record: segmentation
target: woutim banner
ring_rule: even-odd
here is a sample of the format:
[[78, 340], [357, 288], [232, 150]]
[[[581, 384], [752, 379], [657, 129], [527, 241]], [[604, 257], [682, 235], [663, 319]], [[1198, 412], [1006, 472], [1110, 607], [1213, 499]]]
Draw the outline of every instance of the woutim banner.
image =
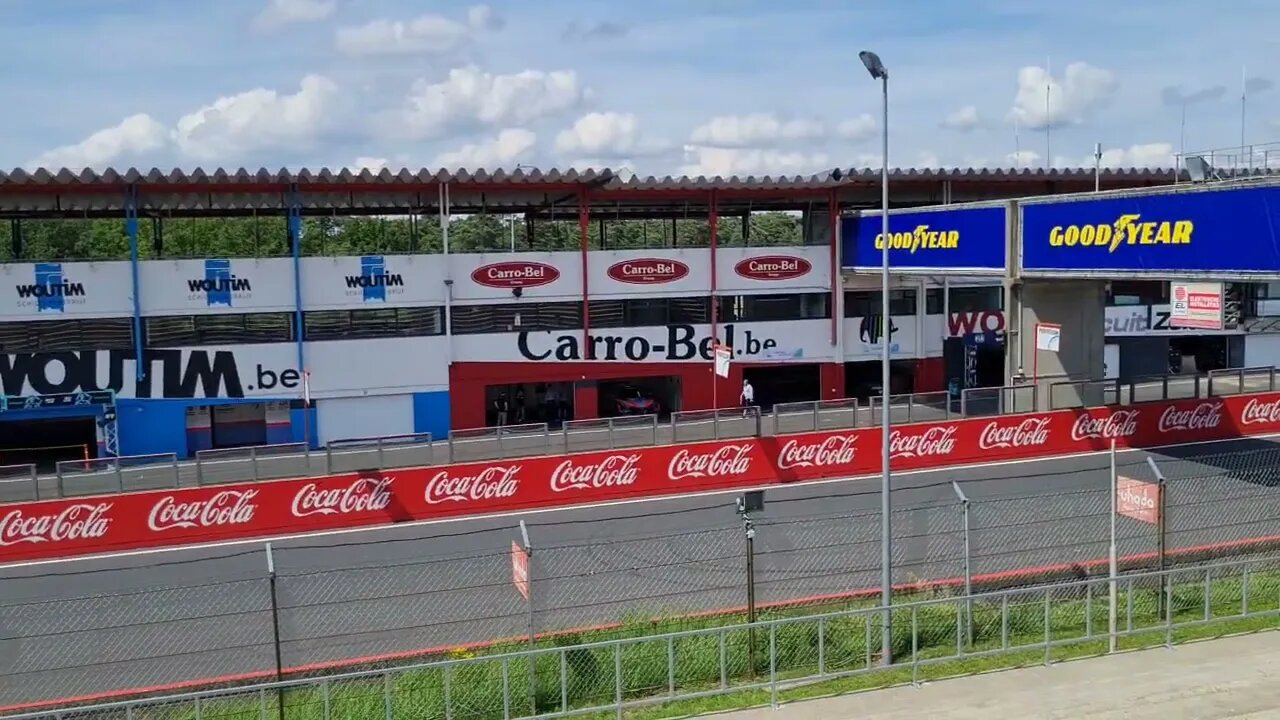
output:
[[1129, 272], [1280, 272], [1280, 188], [1251, 188], [1247, 189], [1204, 190], [1118, 198], [1035, 203], [1022, 206], [1022, 266], [1025, 271], [1067, 270]]
[[[115, 551], [267, 537], [295, 533], [656, 496], [874, 474], [879, 470], [879, 429], [860, 429], [682, 445], [529, 458], [328, 477], [0, 505], [0, 562], [55, 558]], [[1280, 393], [905, 425], [895, 429], [891, 438], [891, 460], [895, 469], [909, 470], [1041, 457], [1107, 449], [1112, 440], [1125, 447], [1164, 445], [1280, 432]]]
[[[994, 206], [890, 214], [890, 266], [896, 270], [929, 270], [962, 269], [1003, 272], [1005, 267], [1006, 247], [1006, 207]], [[882, 260], [882, 218], [878, 214], [844, 218], [842, 222], [842, 263], [844, 267], [880, 269]]]

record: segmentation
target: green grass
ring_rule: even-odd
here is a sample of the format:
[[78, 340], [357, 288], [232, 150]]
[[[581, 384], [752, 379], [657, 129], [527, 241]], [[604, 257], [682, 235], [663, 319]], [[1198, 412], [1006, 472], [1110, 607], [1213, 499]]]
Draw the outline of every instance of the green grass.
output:
[[[327, 705], [330, 718], [357, 720], [385, 715], [418, 720], [445, 719], [446, 697], [454, 720], [487, 720], [504, 717], [504, 696], [511, 717], [528, 716], [533, 702], [540, 713], [608, 705], [616, 700], [615, 662], [622, 662], [622, 699], [656, 703], [626, 710], [625, 718], [654, 720], [770, 704], [771, 690], [750, 687], [770, 680], [770, 628], [740, 626], [741, 618], [720, 617], [697, 621], [700, 629], [675, 637], [650, 635], [664, 624], [644, 621], [606, 632], [561, 637], [543, 642], [531, 668], [529, 657], [480, 655], [452, 665], [402, 670], [391, 675], [329, 681], [327, 691], [313, 685], [259, 695], [238, 693], [201, 703], [199, 717], [205, 720], [255, 720], [261, 716], [289, 720], [322, 720]], [[1030, 589], [1006, 603], [979, 600], [973, 605], [972, 644], [967, 637], [963, 600], [937, 598], [895, 608], [892, 615], [895, 666], [879, 666], [879, 614], [828, 613], [823, 615], [770, 614], [785, 621], [775, 626], [777, 701], [786, 702], [902, 684], [1096, 655], [1107, 652], [1107, 585], [1098, 583], [1088, 606], [1082, 588], [1057, 588], [1047, 615], [1049, 638], [1060, 645], [1045, 649], [1027, 647], [1043, 643], [1046, 635], [1045, 589]], [[1209, 622], [1204, 624], [1204, 579], [1174, 586], [1171, 596], [1174, 628], [1169, 631], [1158, 608], [1158, 591], [1151, 582], [1127, 595], [1121, 583], [1119, 630], [1135, 633], [1121, 638], [1118, 647], [1125, 650], [1280, 627], [1280, 572], [1255, 572], [1248, 577], [1249, 612], [1272, 615], [1242, 617], [1245, 580], [1237, 568], [1233, 577], [1215, 578], [1210, 587]], [[190, 703], [157, 705], [134, 711], [136, 720], [186, 720], [198, 714]], [[723, 692], [706, 698], [663, 701], [673, 693]], [[580, 646], [625, 638], [621, 645]], [[520, 647], [492, 648], [493, 653], [524, 650]], [[616, 717], [612, 710], [583, 717]], [[390, 708], [383, 703], [386, 688], [391, 692]], [[725, 659], [725, 678], [721, 678], [720, 657]], [[692, 621], [683, 620], [679, 629], [689, 630]], [[536, 692], [530, 693], [531, 672]]]

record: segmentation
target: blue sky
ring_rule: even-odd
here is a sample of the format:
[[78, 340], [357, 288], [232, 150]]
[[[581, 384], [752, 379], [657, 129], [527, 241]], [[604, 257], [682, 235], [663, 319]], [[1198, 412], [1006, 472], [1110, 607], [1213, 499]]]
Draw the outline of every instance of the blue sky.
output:
[[1183, 142], [1189, 151], [1240, 144], [1242, 72], [1249, 78], [1245, 137], [1250, 144], [1280, 140], [1280, 88], [1272, 87], [1280, 4], [1270, 0], [1128, 2], [1103, 1], [917, 0], [912, 2], [707, 0], [524, 0], [492, 0], [485, 5], [421, 0], [6, 0], [0, 3], [0, 38], [8, 52], [0, 92], [9, 111], [0, 118], [0, 166], [144, 167], [419, 167], [610, 166], [643, 174], [791, 174], [879, 164], [879, 90], [856, 60], [860, 48], [877, 50], [891, 71], [891, 163], [897, 166], [1036, 166], [1090, 164], [1095, 143], [1103, 143], [1106, 165], [1169, 164]]

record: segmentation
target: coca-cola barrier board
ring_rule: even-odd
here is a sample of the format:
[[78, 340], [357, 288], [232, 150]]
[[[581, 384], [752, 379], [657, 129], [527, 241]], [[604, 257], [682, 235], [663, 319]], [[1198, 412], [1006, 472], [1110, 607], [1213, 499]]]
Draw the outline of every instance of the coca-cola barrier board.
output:
[[[879, 473], [879, 427], [737, 440], [394, 470], [371, 476], [345, 475], [4, 505], [0, 509], [0, 562], [53, 558], [114, 551], [255, 538], [331, 529], [710, 490]], [[892, 468], [907, 470], [1105, 450], [1113, 438], [1124, 447], [1164, 445], [1280, 432], [1280, 393], [902, 425], [891, 431]]]

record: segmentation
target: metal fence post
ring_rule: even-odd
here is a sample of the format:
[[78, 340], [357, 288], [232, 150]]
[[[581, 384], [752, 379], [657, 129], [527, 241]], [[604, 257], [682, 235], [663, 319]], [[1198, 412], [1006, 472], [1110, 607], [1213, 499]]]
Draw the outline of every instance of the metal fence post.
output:
[[777, 623], [775, 622], [770, 624], [770, 647], [769, 651], [770, 659], [770, 677], [771, 707], [775, 709], [778, 707], [777, 657]]
[[[273, 551], [271, 543], [265, 543], [265, 549], [268, 577], [269, 600], [271, 613], [276, 679], [277, 684], [283, 680], [283, 672], [282, 651], [277, 590], [277, 577]], [[283, 720], [284, 714], [283, 688], [277, 686], [277, 704], [279, 720]]]
[[255, 446], [250, 448], [250, 455], [253, 478], [254, 482], [260, 480], [260, 475], [258, 465], [258, 448]]
[[385, 720], [393, 720], [394, 713], [393, 710], [391, 674], [389, 670], [383, 674], [384, 710], [384, 714]]
[[535, 572], [534, 574], [533, 549], [525, 521], [520, 519], [519, 526], [526, 562], [526, 580], [528, 595], [526, 603], [528, 614], [528, 665], [530, 705], [532, 715], [537, 715], [537, 689], [535, 664], [536, 634], [534, 601], [535, 595], [534, 589]]
[[960, 503], [962, 515], [963, 549], [963, 569], [966, 612], [965, 617], [966, 633], [969, 645], [972, 646], [973, 640], [973, 625], [972, 598], [973, 597], [971, 559], [970, 518], [970, 502], [963, 490], [956, 481], [952, 481], [952, 489]]

